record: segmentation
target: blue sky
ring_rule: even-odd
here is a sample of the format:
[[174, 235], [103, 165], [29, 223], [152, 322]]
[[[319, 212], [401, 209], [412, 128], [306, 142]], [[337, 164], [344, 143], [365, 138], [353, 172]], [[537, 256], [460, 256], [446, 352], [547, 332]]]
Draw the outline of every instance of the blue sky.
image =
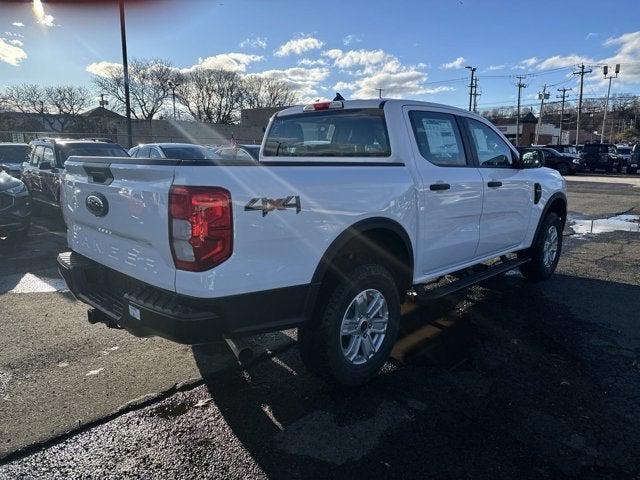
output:
[[[336, 89], [348, 98], [377, 96], [376, 88], [383, 88], [384, 96], [422, 99], [461, 106], [468, 104], [468, 72], [463, 66], [476, 65], [482, 96], [478, 99], [479, 108], [513, 105], [516, 93], [514, 75], [529, 73], [522, 101], [531, 104], [544, 83], [554, 90], [563, 86], [576, 88], [571, 66], [583, 61], [593, 65], [622, 63], [622, 72], [612, 91], [640, 93], [640, 2], [636, 0], [617, 0], [604, 9], [602, 1], [506, 2], [482, 0], [396, 1], [184, 0], [139, 0], [126, 7], [129, 56], [167, 58], [178, 68], [187, 69], [199, 65], [232, 69], [243, 75], [261, 75], [279, 78], [294, 84], [304, 98], [332, 97]], [[93, 73], [121, 60], [118, 14], [115, 0], [90, 6], [36, 0], [35, 5], [25, 2], [0, 4], [0, 84], [6, 85], [20, 82], [89, 84]], [[605, 88], [599, 66], [586, 81], [585, 96], [601, 96]]]

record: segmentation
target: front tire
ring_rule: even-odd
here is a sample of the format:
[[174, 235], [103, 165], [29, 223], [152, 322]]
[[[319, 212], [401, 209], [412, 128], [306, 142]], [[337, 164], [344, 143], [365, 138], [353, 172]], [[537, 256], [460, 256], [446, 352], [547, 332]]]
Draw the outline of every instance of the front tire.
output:
[[333, 382], [350, 387], [363, 385], [374, 378], [387, 359], [395, 342], [399, 330], [400, 314], [400, 295], [393, 276], [385, 267], [375, 264], [368, 264], [357, 267], [342, 279], [336, 281], [328, 287], [327, 300], [317, 310], [311, 321], [298, 329], [298, 341], [302, 360], [306, 367], [313, 373]]
[[524, 277], [533, 281], [539, 281], [548, 279], [554, 272], [557, 266], [560, 257], [562, 246], [562, 232], [563, 228], [562, 219], [556, 214], [552, 212], [547, 214], [542, 223], [539, 234], [535, 240], [533, 245], [524, 253], [530, 257], [530, 261], [519, 268]]

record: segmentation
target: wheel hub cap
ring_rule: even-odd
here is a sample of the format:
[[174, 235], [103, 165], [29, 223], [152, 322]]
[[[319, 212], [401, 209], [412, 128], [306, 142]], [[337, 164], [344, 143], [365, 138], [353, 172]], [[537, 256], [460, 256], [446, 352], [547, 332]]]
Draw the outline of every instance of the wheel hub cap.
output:
[[382, 293], [375, 289], [367, 289], [358, 293], [348, 306], [342, 320], [340, 332], [342, 351], [348, 362], [357, 365], [364, 364], [374, 356], [380, 348], [385, 338], [389, 315], [387, 302]]

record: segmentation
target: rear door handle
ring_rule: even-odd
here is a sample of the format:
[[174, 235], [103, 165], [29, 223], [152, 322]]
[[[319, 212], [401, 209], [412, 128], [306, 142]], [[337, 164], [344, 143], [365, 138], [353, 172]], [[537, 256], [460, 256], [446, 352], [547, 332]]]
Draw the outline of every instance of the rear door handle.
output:
[[431, 191], [436, 191], [449, 190], [450, 188], [450, 184], [444, 183], [434, 183], [436, 184], [431, 184], [429, 188], [430, 188]]
[[502, 186], [502, 182], [500, 181], [489, 181], [487, 185], [489, 186], [487, 187], [494, 188], [500, 187]]

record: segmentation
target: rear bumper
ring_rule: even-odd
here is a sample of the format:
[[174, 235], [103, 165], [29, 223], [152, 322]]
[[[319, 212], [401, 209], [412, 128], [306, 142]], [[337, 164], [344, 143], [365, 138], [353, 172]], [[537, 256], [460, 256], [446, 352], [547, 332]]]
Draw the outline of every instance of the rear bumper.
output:
[[181, 295], [154, 287], [112, 270], [74, 252], [66, 252], [58, 256], [59, 272], [76, 298], [93, 307], [95, 311], [89, 313], [89, 319], [93, 324], [97, 321], [122, 328], [137, 336], [159, 336], [182, 344], [200, 344], [215, 341], [224, 335], [235, 336], [281, 330], [295, 326], [303, 322], [316, 290], [310, 284], [212, 299], [200, 299]]

